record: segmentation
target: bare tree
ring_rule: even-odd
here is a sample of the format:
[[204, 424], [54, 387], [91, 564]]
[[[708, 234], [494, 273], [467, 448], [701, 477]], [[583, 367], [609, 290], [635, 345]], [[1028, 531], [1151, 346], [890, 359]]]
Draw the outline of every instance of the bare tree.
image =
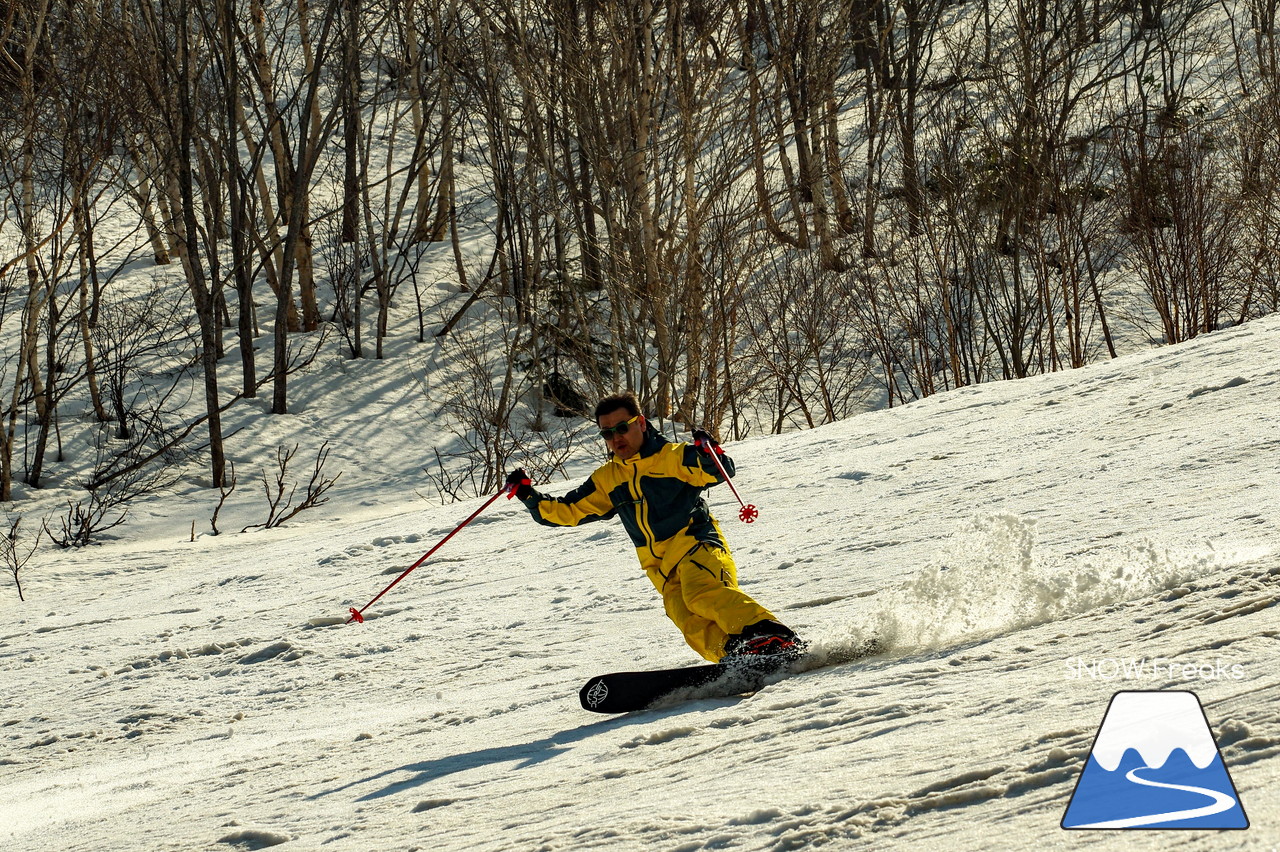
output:
[[746, 340], [747, 364], [768, 378], [760, 384], [760, 407], [771, 412], [770, 429], [775, 434], [795, 425], [810, 428], [850, 416], [869, 391], [867, 364], [858, 356], [863, 343], [849, 320], [857, 293], [851, 285], [856, 276], [823, 270], [819, 258], [780, 259], [757, 275], [754, 292], [745, 302], [753, 330]]
[[300, 291], [303, 297], [304, 328], [315, 329], [320, 315], [315, 311], [311, 228], [313, 224], [310, 184], [320, 162], [324, 142], [340, 120], [339, 98], [324, 109], [320, 102], [325, 89], [323, 72], [338, 46], [340, 6], [327, 3], [316, 22], [312, 21], [305, 0], [298, 5], [295, 33], [276, 33], [276, 39], [292, 44], [295, 34], [303, 55], [301, 83], [287, 92], [277, 92], [274, 76], [266, 65], [265, 9], [259, 4], [252, 9], [254, 44], [245, 48], [255, 58], [263, 121], [272, 145], [279, 213], [284, 225], [283, 236], [266, 244], [280, 247], [281, 259], [278, 275], [273, 354], [274, 370], [272, 413], [287, 414], [288, 332], [294, 271], [298, 271]]
[[20, 601], [25, 601], [19, 574], [28, 563], [38, 547], [43, 530], [38, 529], [29, 542], [20, 531], [20, 526], [23, 519], [20, 515], [16, 517], [7, 516], [8, 531], [0, 534], [0, 561], [12, 576]]
[[203, 374], [212, 486], [222, 484], [225, 471], [217, 365], [221, 347], [219, 301], [221, 282], [211, 279], [205, 253], [214, 249], [205, 243], [213, 238], [200, 224], [205, 220], [194, 163], [197, 156], [197, 138], [205, 121], [199, 86], [204, 63], [197, 34], [192, 34], [192, 0], [181, 0], [175, 5], [153, 5], [145, 1], [123, 7], [115, 35], [121, 51], [119, 62], [123, 78], [142, 98], [148, 109], [135, 115], [140, 131], [161, 165], [159, 180], [167, 210], [164, 227], [179, 256], [200, 328], [199, 351]]
[[48, 291], [41, 281], [39, 254], [42, 244], [40, 211], [37, 207], [35, 170], [40, 137], [39, 133], [43, 72], [47, 52], [43, 50], [50, 5], [49, 0], [15, 5], [5, 21], [4, 39], [5, 51], [4, 75], [17, 103], [9, 122], [11, 131], [9, 140], [15, 171], [8, 184], [14, 197], [12, 206], [20, 233], [22, 252], [15, 260], [26, 269], [25, 298], [22, 306], [14, 382], [8, 402], [3, 447], [5, 452], [3, 477], [0, 481], [0, 501], [11, 500], [13, 453], [19, 412], [28, 386], [38, 412], [43, 413], [47, 404], [38, 361], [39, 325]]
[[[132, 423], [139, 418], [150, 421], [187, 378], [183, 357], [196, 335], [182, 309], [182, 303], [174, 299], [171, 287], [158, 286], [135, 296], [116, 295], [105, 300], [92, 335], [98, 355], [99, 367], [111, 415], [116, 424], [115, 437], [124, 441], [134, 438]], [[164, 385], [159, 379], [167, 379], [168, 390]]]
[[50, 541], [62, 548], [81, 548], [100, 540], [103, 534], [125, 523], [131, 502], [159, 493], [175, 485], [185, 466], [187, 455], [173, 448], [168, 432], [157, 411], [148, 418], [137, 418], [131, 439], [122, 446], [100, 431], [96, 447], [97, 459], [89, 480], [85, 485], [88, 497], [67, 500], [65, 513], [44, 519], [43, 528]]
[[1237, 321], [1242, 309], [1237, 295], [1240, 206], [1211, 150], [1207, 150], [1204, 131], [1190, 130], [1152, 140], [1136, 133], [1119, 151], [1130, 203], [1130, 238], [1140, 277], [1158, 317], [1159, 333], [1153, 338], [1173, 344]]
[[238, 482], [235, 471], [234, 463], [228, 461], [229, 474], [227, 480], [219, 489], [219, 499], [211, 516], [210, 523], [212, 534], [216, 536], [221, 534], [218, 524], [219, 516], [227, 500], [236, 489]]
[[527, 332], [509, 317], [495, 312], [488, 330], [460, 330], [440, 344], [440, 354], [447, 356], [455, 373], [443, 376], [427, 375], [423, 388], [426, 397], [435, 403], [436, 411], [458, 439], [464, 457], [481, 460], [479, 471], [473, 480], [478, 495], [496, 490], [519, 446], [513, 415], [530, 389], [529, 377], [517, 367], [518, 356]]
[[938, 107], [937, 91], [944, 89], [930, 78], [929, 70], [939, 64], [933, 61], [943, 10], [948, 4], [943, 0], [906, 0], [900, 3], [883, 0], [877, 6], [880, 40], [876, 53], [879, 76], [886, 91], [886, 109], [899, 146], [901, 162], [901, 193], [906, 213], [908, 236], [920, 235], [925, 209], [924, 182], [918, 146], [930, 123], [930, 112]]
[[1241, 322], [1255, 315], [1280, 310], [1280, 30], [1277, 19], [1280, 3], [1275, 0], [1250, 0], [1238, 10], [1236, 48], [1242, 97], [1231, 119], [1235, 130], [1226, 137], [1235, 139], [1234, 172], [1238, 175], [1242, 202], [1240, 224], [1242, 276], [1245, 289], [1236, 319]]
[[[331, 477], [325, 474], [324, 469], [330, 452], [327, 440], [318, 451], [309, 480], [300, 501], [295, 505], [293, 501], [297, 493], [298, 483], [289, 479], [288, 467], [300, 447], [296, 444], [290, 449], [277, 447], [275, 471], [269, 476], [265, 469], [261, 475], [261, 480], [268, 503], [268, 517], [264, 522], [243, 527], [241, 533], [253, 529], [278, 527], [304, 511], [323, 505], [329, 501], [326, 494], [341, 476], [341, 472]], [[230, 489], [226, 489], [223, 495], [224, 500]]]

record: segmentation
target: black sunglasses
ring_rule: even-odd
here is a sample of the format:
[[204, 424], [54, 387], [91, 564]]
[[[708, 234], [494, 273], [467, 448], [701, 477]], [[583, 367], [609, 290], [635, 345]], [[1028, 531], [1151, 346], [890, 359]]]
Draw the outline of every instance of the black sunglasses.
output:
[[600, 429], [600, 433], [601, 438], [607, 441], [611, 440], [614, 436], [624, 434], [629, 431], [631, 425], [636, 422], [641, 415], [637, 415], [625, 421], [612, 427], [604, 427]]

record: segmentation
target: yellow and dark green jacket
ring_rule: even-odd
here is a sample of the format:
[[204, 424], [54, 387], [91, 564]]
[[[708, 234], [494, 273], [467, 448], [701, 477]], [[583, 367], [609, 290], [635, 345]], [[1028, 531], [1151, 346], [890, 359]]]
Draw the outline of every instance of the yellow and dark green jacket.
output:
[[[701, 493], [724, 480], [711, 457], [691, 444], [670, 442], [650, 424], [640, 451], [625, 461], [614, 455], [583, 484], [561, 498], [549, 497], [535, 491], [523, 501], [537, 522], [550, 526], [570, 526], [618, 517], [633, 542], [642, 566], [652, 575], [656, 570], [664, 579], [675, 564], [697, 546], [706, 545], [728, 550], [723, 536]], [[735, 474], [734, 462], [726, 455], [718, 457], [729, 477]]]

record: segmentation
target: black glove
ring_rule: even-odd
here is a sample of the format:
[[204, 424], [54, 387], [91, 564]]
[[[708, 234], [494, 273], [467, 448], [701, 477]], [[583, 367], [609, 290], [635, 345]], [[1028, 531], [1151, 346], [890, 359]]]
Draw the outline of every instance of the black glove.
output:
[[722, 454], [723, 451], [710, 433], [702, 429], [695, 429], [692, 433], [695, 446], [709, 454], [714, 453]]
[[506, 484], [511, 491], [512, 495], [523, 501], [534, 493], [531, 484], [531, 480], [527, 472], [522, 468], [518, 468], [508, 474], [506, 480]]

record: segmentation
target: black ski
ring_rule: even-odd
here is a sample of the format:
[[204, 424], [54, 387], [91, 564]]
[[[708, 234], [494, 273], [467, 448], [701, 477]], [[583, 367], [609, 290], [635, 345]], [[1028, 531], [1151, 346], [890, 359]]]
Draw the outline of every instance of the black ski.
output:
[[603, 674], [590, 679], [580, 690], [580, 700], [584, 709], [601, 713], [621, 713], [641, 710], [663, 700], [673, 701], [730, 696], [755, 691], [763, 685], [769, 675], [777, 673], [776, 669], [769, 672], [752, 672], [716, 663], [680, 668]]
[[692, 700], [729, 697], [753, 692], [788, 675], [865, 658], [879, 652], [879, 642], [870, 640], [857, 648], [822, 654], [806, 654], [793, 661], [710, 664], [658, 670], [608, 673], [591, 678], [580, 690], [580, 703], [585, 710], [601, 713], [625, 713]]

